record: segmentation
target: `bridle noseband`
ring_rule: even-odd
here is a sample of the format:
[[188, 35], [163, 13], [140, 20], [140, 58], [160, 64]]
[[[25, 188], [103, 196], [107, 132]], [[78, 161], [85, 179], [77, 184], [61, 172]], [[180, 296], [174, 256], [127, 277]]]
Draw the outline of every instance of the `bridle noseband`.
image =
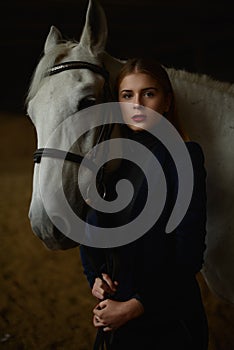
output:
[[[39, 148], [34, 152], [33, 159], [34, 163], [40, 163], [42, 157], [50, 158], [61, 159], [73, 162], [74, 163], [81, 164], [84, 158], [85, 157], [71, 152], [68, 152], [61, 150], [53, 148]], [[85, 158], [85, 166], [87, 167], [94, 172], [98, 169], [96, 165], [93, 161], [87, 158]]]

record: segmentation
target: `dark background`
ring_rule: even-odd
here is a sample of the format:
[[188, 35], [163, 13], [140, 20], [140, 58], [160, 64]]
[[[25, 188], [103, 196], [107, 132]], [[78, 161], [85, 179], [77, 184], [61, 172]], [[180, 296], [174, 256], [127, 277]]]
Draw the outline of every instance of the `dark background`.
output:
[[[225, 1], [153, 0], [100, 0], [107, 17], [109, 33], [106, 50], [113, 56], [123, 59], [132, 56], [148, 55], [154, 57], [167, 66], [209, 75], [215, 79], [232, 83], [234, 82], [234, 12], [232, 8], [232, 1]], [[67, 39], [73, 38], [79, 41], [80, 36], [84, 23], [88, 0], [24, 0], [18, 1], [1, 1], [1, 19], [0, 24], [1, 46], [1, 111], [24, 112], [24, 100], [32, 73], [43, 51], [44, 44], [51, 25], [55, 25]]]
[[[33, 156], [36, 145], [35, 130], [29, 118], [24, 117], [24, 101], [31, 75], [41, 56], [44, 44], [51, 25], [57, 26], [66, 38], [74, 38], [79, 40], [84, 23], [88, 0], [2, 0], [0, 7], [0, 41], [1, 49], [0, 138], [1, 159], [0, 164], [0, 310], [0, 348], [10, 350], [56, 350], [60, 349], [79, 350], [91, 349], [95, 333], [91, 321], [92, 310], [95, 302], [92, 297], [81, 266], [78, 250], [58, 251], [48, 251], [41, 242], [32, 232], [28, 218], [28, 213], [32, 188]], [[100, 0], [107, 17], [109, 31], [107, 51], [117, 58], [125, 58], [138, 55], [148, 55], [160, 60], [163, 64], [197, 73], [205, 73], [220, 81], [234, 82], [234, 55], [233, 51], [234, 35], [234, 14], [231, 6], [233, 2], [225, 0], [220, 2], [185, 0]], [[205, 308], [207, 313], [210, 333], [209, 350], [234, 350], [234, 306], [223, 301], [210, 291], [200, 275], [200, 285]]]

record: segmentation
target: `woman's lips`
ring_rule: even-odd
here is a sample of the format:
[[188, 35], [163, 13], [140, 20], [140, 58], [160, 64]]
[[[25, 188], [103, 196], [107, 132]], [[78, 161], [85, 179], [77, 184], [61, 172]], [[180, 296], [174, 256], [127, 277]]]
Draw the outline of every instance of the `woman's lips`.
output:
[[134, 115], [131, 119], [135, 122], [137, 123], [144, 122], [146, 119], [146, 115], [140, 114], [136, 114], [138, 115]]

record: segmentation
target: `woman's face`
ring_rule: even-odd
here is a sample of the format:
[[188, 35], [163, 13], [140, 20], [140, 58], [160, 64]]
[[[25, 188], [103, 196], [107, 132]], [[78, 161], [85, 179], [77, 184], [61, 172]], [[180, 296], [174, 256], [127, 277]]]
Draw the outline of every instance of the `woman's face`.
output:
[[158, 121], [158, 119], [154, 117], [154, 113], [151, 114], [143, 107], [147, 107], [157, 112], [162, 115], [169, 110], [171, 100], [170, 96], [165, 94], [160, 84], [154, 78], [147, 74], [143, 73], [132, 73], [125, 76], [121, 82], [119, 86], [118, 97], [120, 102], [126, 102], [130, 103], [129, 106], [122, 108], [123, 117], [124, 121], [132, 130], [136, 131], [144, 129], [148, 130], [155, 126]]

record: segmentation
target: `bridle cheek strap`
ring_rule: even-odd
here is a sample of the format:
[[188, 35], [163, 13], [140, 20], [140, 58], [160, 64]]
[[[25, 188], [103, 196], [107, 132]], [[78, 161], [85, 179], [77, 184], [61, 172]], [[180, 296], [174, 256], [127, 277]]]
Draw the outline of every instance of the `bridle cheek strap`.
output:
[[[79, 164], [83, 161], [83, 164], [92, 171], [97, 173], [97, 167], [95, 163], [91, 160], [80, 155], [74, 153], [52, 148], [38, 148], [34, 153], [33, 159], [35, 163], [40, 164], [42, 157], [61, 159], [73, 162]], [[83, 61], [69, 61], [67, 62], [63, 62], [55, 65], [46, 71], [45, 77], [54, 75], [59, 73], [65, 71], [73, 69], [87, 69], [97, 74], [100, 74], [105, 80], [106, 95], [108, 91], [109, 96], [111, 96], [111, 91], [109, 83], [109, 74], [107, 70], [103, 67], [99, 66], [95, 64]], [[102, 137], [109, 137], [111, 128], [109, 130], [108, 135], [104, 135], [104, 129], [103, 127], [99, 139], [98, 143]], [[101, 174], [104, 169], [101, 169]]]

